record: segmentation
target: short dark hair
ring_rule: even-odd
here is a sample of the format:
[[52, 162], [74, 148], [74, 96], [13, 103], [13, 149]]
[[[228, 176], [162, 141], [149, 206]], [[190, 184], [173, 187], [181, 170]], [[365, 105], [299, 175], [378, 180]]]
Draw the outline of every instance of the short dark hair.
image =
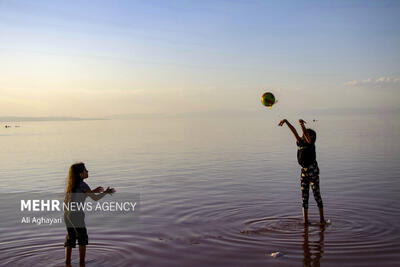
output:
[[307, 132], [308, 136], [312, 139], [311, 140], [310, 139], [311, 143], [315, 143], [316, 139], [316, 133], [313, 129], [307, 128]]

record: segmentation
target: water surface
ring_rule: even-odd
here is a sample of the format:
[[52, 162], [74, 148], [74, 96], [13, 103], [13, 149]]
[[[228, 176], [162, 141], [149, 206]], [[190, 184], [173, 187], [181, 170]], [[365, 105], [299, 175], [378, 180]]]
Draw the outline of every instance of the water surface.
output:
[[[266, 116], [232, 118], [224, 117], [186, 119], [182, 118], [86, 121], [40, 122], [20, 122], [20, 128], [0, 128], [2, 151], [0, 158], [1, 193], [46, 192], [63, 192], [69, 165], [77, 161], [85, 162], [89, 171], [88, 184], [93, 188], [99, 185], [115, 187], [119, 194], [139, 193], [141, 200], [140, 223], [132, 223], [124, 216], [105, 223], [88, 216], [86, 222], [91, 243], [87, 248], [87, 266], [282, 266], [393, 266], [400, 263], [400, 128], [400, 122], [396, 116], [320, 117], [317, 122], [310, 122], [309, 126], [317, 131], [317, 158], [321, 171], [321, 190], [327, 219], [331, 219], [331, 225], [319, 227], [317, 207], [310, 193], [310, 216], [312, 223], [307, 229], [301, 223], [301, 194], [295, 142], [288, 129], [277, 127], [278, 118]], [[0, 266], [62, 266], [64, 261], [63, 243], [65, 234], [64, 225], [52, 227], [34, 225], [22, 227], [17, 222], [14, 226], [0, 228]], [[274, 252], [281, 252], [282, 256], [275, 258], [269, 255]], [[77, 264], [77, 251], [73, 251], [73, 262]]]

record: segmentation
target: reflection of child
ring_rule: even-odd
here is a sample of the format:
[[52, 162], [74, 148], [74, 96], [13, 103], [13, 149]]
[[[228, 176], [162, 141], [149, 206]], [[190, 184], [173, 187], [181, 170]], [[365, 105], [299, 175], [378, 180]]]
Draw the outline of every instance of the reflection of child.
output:
[[[108, 188], [104, 191], [103, 187], [98, 187], [93, 190], [82, 180], [88, 178], [88, 172], [84, 164], [85, 163], [77, 163], [70, 166], [64, 202], [67, 204], [72, 202], [79, 203], [84, 203], [87, 196], [96, 201], [108, 194], [112, 194], [116, 191], [112, 188]], [[86, 246], [88, 243], [88, 237], [84, 219], [85, 215], [82, 210], [75, 211], [64, 211], [64, 220], [66, 225], [67, 231], [66, 239], [64, 245], [67, 265], [71, 264], [71, 258], [72, 248], [76, 246], [76, 239], [78, 239], [80, 260], [81, 265], [85, 263]]]
[[301, 166], [301, 185], [303, 208], [303, 215], [304, 223], [308, 225], [308, 209], [309, 189], [310, 183], [312, 188], [315, 199], [319, 208], [320, 220], [321, 224], [325, 224], [324, 216], [323, 211], [323, 204], [320, 193], [319, 182], [319, 170], [318, 165], [316, 159], [315, 144], [316, 138], [316, 134], [314, 130], [310, 129], [306, 129], [304, 125], [305, 121], [301, 119], [299, 121], [303, 134], [301, 138], [298, 134], [295, 128], [285, 119], [277, 125], [282, 126], [286, 123], [294, 135], [296, 139], [298, 148], [297, 155], [298, 162]]

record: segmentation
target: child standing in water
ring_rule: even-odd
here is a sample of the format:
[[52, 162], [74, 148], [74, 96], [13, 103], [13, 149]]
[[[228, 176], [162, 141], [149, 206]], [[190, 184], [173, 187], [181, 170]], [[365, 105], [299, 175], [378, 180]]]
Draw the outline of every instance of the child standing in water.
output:
[[296, 139], [298, 148], [297, 152], [297, 156], [298, 162], [301, 166], [301, 181], [302, 201], [303, 221], [306, 226], [308, 223], [308, 210], [309, 188], [310, 184], [313, 191], [314, 197], [317, 203], [319, 209], [320, 221], [321, 224], [325, 224], [323, 209], [323, 203], [321, 197], [319, 185], [319, 171], [318, 164], [316, 160], [315, 143], [316, 139], [316, 135], [315, 131], [311, 129], [307, 129], [304, 125], [305, 121], [301, 119], [299, 121], [303, 134], [301, 138], [298, 134], [295, 128], [285, 119], [277, 125], [282, 126], [286, 123], [287, 125], [294, 135]]
[[[84, 164], [85, 163], [74, 163], [69, 169], [69, 175], [68, 175], [64, 202], [67, 205], [72, 203], [79, 204], [83, 204], [87, 196], [96, 201], [100, 200], [102, 198], [107, 194], [111, 194], [116, 191], [112, 188], [108, 188], [104, 191], [103, 187], [98, 187], [92, 191], [90, 188], [83, 180], [88, 178], [88, 172]], [[80, 265], [85, 265], [85, 260], [86, 246], [88, 243], [88, 237], [84, 219], [85, 215], [83, 210], [73, 210], [64, 210], [64, 220], [67, 229], [67, 233], [64, 245], [65, 249], [66, 263], [68, 266], [71, 262], [71, 256], [72, 250], [76, 245], [76, 240], [78, 240], [80, 261]]]

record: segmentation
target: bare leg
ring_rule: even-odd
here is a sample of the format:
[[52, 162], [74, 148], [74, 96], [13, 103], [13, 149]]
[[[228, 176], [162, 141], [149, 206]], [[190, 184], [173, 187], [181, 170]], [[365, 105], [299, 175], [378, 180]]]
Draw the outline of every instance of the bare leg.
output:
[[70, 264], [71, 262], [72, 247], [71, 246], [67, 246], [66, 248], [65, 246], [65, 262], [66, 264]]
[[302, 210], [303, 214], [303, 222], [306, 226], [308, 223], [308, 210], [307, 208], [303, 208]]
[[79, 245], [79, 252], [80, 262], [80, 266], [85, 266], [85, 262], [86, 246], [84, 245]]
[[319, 208], [320, 219], [320, 223], [323, 224], [327, 223], [325, 222], [323, 208]]

